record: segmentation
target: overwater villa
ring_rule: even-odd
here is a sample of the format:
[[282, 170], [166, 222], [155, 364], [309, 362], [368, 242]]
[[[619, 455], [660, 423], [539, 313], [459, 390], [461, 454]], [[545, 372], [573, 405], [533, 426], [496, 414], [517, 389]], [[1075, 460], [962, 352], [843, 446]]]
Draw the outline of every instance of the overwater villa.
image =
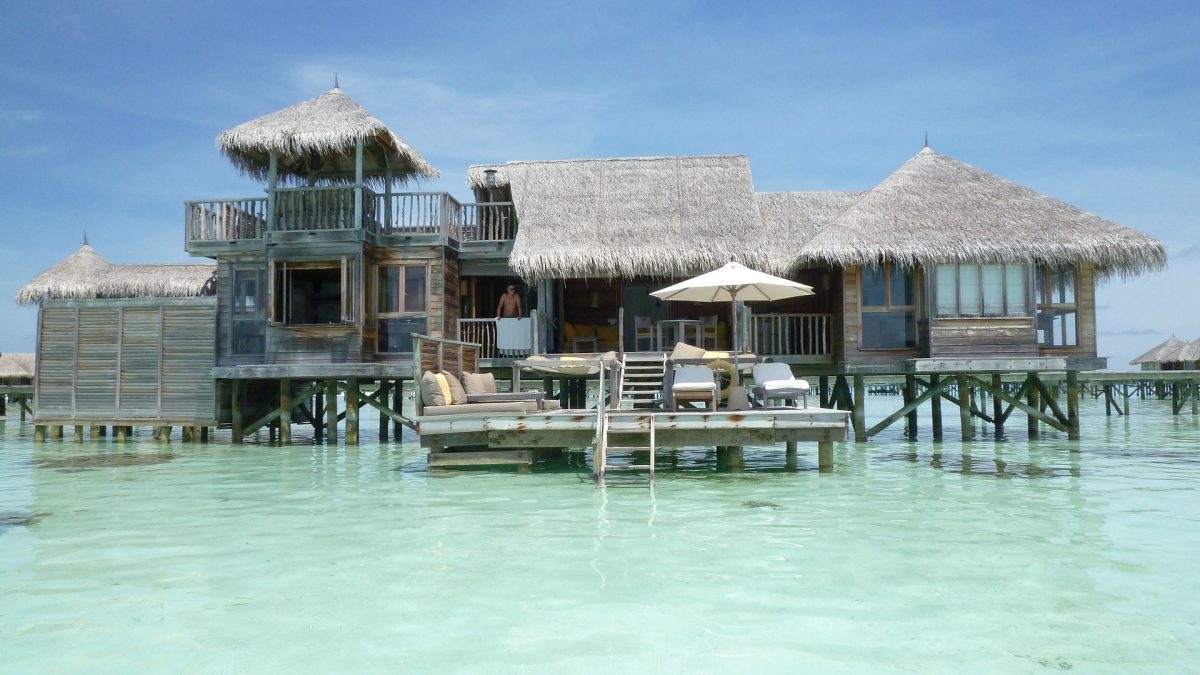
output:
[[[523, 453], [540, 446], [590, 447], [608, 424], [630, 444], [656, 430], [651, 445], [706, 444], [725, 447], [817, 441], [824, 450], [847, 435], [847, 418], [860, 441], [872, 435], [861, 417], [864, 375], [905, 376], [905, 415], [914, 426], [916, 405], [954, 400], [968, 425], [973, 415], [1001, 424], [1014, 407], [1074, 436], [1079, 424], [1069, 398], [1064, 412], [1036, 377], [1041, 371], [1071, 374], [1105, 367], [1096, 349], [1096, 280], [1138, 274], [1166, 264], [1160, 241], [925, 148], [877, 185], [863, 191], [758, 193], [745, 156], [658, 157], [514, 162], [470, 167], [467, 177], [475, 201], [463, 204], [447, 193], [407, 191], [411, 182], [438, 174], [411, 146], [336, 87], [323, 95], [223, 132], [217, 142], [234, 166], [265, 185], [261, 196], [184, 203], [185, 249], [216, 265], [112, 266], [87, 246], [24, 287], [17, 301], [40, 305], [36, 415], [42, 433], [74, 427], [182, 426], [190, 436], [229, 425], [235, 441], [266, 425], [287, 441], [292, 422], [312, 424], [316, 434], [334, 438], [343, 419], [347, 442], [356, 442], [362, 405], [378, 410], [384, 437], [389, 424], [414, 426], [434, 452]], [[814, 406], [751, 407], [737, 398], [705, 411], [674, 411], [670, 376], [676, 366], [734, 360], [739, 372], [763, 361], [789, 364], [796, 375], [820, 379]], [[730, 317], [726, 304], [659, 301], [650, 292], [732, 261], [807, 285], [813, 294], [772, 302], [751, 302]], [[435, 413], [429, 390], [418, 391], [415, 415], [402, 411], [403, 382], [418, 383], [427, 370], [463, 377], [489, 371], [515, 383], [513, 392], [452, 394]], [[522, 298], [526, 316], [498, 318], [497, 301], [511, 284]], [[989, 417], [968, 394], [978, 387], [997, 398]], [[999, 385], [1001, 374], [1029, 374], [1016, 392]], [[540, 393], [521, 389], [523, 381], [543, 385]]]

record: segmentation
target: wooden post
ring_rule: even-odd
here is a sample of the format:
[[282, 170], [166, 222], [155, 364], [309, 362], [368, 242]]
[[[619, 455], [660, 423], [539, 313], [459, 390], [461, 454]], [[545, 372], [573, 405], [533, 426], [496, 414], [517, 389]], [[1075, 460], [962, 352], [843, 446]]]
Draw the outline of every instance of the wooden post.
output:
[[718, 464], [721, 468], [732, 469], [738, 469], [742, 467], [743, 463], [743, 448], [740, 446], [717, 446], [717, 454]]
[[855, 374], [853, 378], [854, 395], [852, 417], [855, 439], [855, 443], [865, 443], [867, 440], [865, 424], [865, 385], [864, 376]]
[[363, 137], [359, 136], [356, 140], [355, 147], [355, 178], [354, 201], [354, 223], [353, 227], [358, 228], [364, 227], [362, 216], [363, 212], [363, 164], [364, 144]]
[[960, 415], [961, 435], [963, 441], [969, 441], [973, 439], [973, 423], [971, 417], [971, 393], [966, 374], [961, 372], [956, 374]]
[[1130, 399], [1129, 384], [1125, 383], [1122, 387], [1123, 395], [1123, 402], [1122, 406], [1124, 415], [1128, 417], [1130, 410]]
[[[1029, 378], [1029, 384], [1027, 388], [1027, 403], [1031, 408], [1038, 409], [1040, 406], [1040, 397], [1038, 389], [1035, 385], [1036, 374], [1030, 372], [1027, 377]], [[1032, 415], [1027, 415], [1027, 421], [1028, 433], [1031, 438], [1036, 437], [1039, 432], [1039, 424], [1037, 419]]]
[[100, 429], [102, 428], [96, 425], [91, 425], [89, 428], [89, 438], [94, 439], [100, 436]]
[[[906, 434], [909, 440], [916, 440], [918, 429], [918, 410], [915, 408], [907, 414]], [[905, 375], [904, 390], [904, 404], [907, 405], [917, 398], [915, 376], [911, 375]]]
[[829, 472], [833, 470], [833, 441], [825, 439], [818, 441], [818, 467], [820, 472]]
[[831, 403], [832, 396], [830, 390], [830, 379], [828, 375], [821, 375], [819, 378], [819, 386], [820, 390], [819, 394], [820, 398], [820, 408], [829, 408]]
[[123, 425], [114, 426], [115, 441], [120, 442], [124, 442], [127, 440], [129, 427]]
[[359, 441], [359, 383], [357, 377], [349, 377], [347, 381], [345, 396], [346, 421], [345, 444], [350, 445], [357, 445]]
[[1198, 402], [1198, 396], [1200, 396], [1200, 382], [1196, 381], [1190, 381], [1191, 389], [1191, 412], [1195, 417], [1200, 411], [1200, 402]]
[[1068, 438], [1073, 440], [1080, 439], [1079, 408], [1079, 396], [1078, 371], [1072, 370], [1068, 370], [1066, 376], [1066, 383], [1067, 389], [1066, 393], [1067, 401], [1068, 433]]
[[84, 427], [81, 425], [75, 425], [74, 427], [73, 442], [83, 442], [84, 432]]
[[56, 425], [50, 425], [50, 437], [53, 439], [63, 439], [63, 425], [60, 424]]
[[322, 442], [324, 434], [324, 426], [322, 422], [322, 416], [325, 408], [324, 403], [324, 393], [319, 390], [314, 397], [314, 404], [311, 410], [314, 421], [314, 438], [316, 442]]
[[791, 458], [795, 458], [797, 451], [797, 441], [786, 441], [786, 457]]
[[[385, 378], [381, 378], [378, 382], [377, 392], [378, 393], [376, 398], [383, 407], [391, 407], [389, 404], [389, 381]], [[378, 427], [380, 443], [388, 441], [388, 424], [391, 420], [380, 410]]]
[[207, 443], [209, 440], [209, 427], [205, 426], [200, 428], [200, 439], [202, 443]]
[[244, 425], [243, 412], [241, 404], [244, 384], [242, 380], [238, 379], [231, 380], [231, 418], [232, 442], [236, 444], [242, 443], [244, 438]]
[[279, 407], [279, 444], [288, 446], [291, 442], [291, 421], [293, 404], [292, 397], [292, 388], [290, 379], [284, 378], [279, 381], [279, 390], [280, 394]]
[[47, 432], [46, 425], [35, 425], [34, 432], [34, 443], [44, 443], [46, 440]]
[[337, 381], [334, 379], [327, 379], [325, 396], [326, 442], [337, 445]]
[[[932, 420], [932, 433], [934, 441], [943, 441], [942, 395], [938, 394], [930, 399]], [[930, 388], [937, 388], [941, 379], [939, 375], [935, 374], [930, 374]]]
[[1109, 384], [1103, 384], [1103, 394], [1105, 401], [1105, 410], [1106, 416], [1112, 416], [1112, 408], [1115, 404], [1112, 392], [1113, 386]]
[[993, 373], [991, 380], [993, 390], [992, 394], [994, 431], [997, 437], [1000, 437], [1003, 433], [1004, 422], [1003, 417], [1004, 407], [1003, 402], [996, 394], [996, 392], [1002, 391], [1003, 386], [1002, 376], [998, 373]]
[[[403, 380], [398, 378], [395, 381], [392, 393], [393, 399], [393, 404], [392, 409], [399, 414], [403, 414], [404, 395], [403, 394]], [[402, 439], [402, 426], [399, 420], [392, 420], [392, 437], [398, 441]]]

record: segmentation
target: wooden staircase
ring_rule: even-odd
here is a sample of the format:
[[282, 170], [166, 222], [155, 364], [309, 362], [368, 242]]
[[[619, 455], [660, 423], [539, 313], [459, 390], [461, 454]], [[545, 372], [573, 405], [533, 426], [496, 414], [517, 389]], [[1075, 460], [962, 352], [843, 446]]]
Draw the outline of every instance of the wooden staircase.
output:
[[659, 354], [627, 354], [623, 356], [615, 400], [619, 409], [657, 408], [662, 397], [662, 386], [666, 363], [666, 356]]

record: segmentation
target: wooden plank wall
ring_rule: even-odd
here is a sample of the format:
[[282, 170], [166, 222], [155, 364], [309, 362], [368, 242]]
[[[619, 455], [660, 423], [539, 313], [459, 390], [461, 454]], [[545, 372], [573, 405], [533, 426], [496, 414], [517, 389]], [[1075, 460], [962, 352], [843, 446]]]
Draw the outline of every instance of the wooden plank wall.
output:
[[445, 249], [443, 261], [443, 277], [444, 281], [442, 291], [443, 300], [442, 315], [443, 336], [453, 339], [457, 339], [457, 322], [461, 315], [460, 296], [460, 267], [457, 255], [451, 249]]
[[110, 423], [122, 420], [186, 422], [212, 420], [215, 395], [214, 382], [210, 374], [216, 357], [212, 330], [216, 320], [215, 298], [48, 301], [42, 310], [39, 328], [38, 373], [35, 389], [36, 418], [40, 421]]
[[929, 355], [936, 358], [971, 357], [990, 358], [1013, 357], [1034, 357], [1038, 356], [1036, 328], [1033, 317], [980, 317], [974, 318], [932, 319], [929, 337]]

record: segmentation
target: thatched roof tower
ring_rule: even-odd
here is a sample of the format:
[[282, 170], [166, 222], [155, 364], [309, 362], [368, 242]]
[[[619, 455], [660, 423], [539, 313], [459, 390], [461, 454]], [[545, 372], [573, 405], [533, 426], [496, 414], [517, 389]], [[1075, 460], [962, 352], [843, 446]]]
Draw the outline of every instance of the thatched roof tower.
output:
[[1037, 262], [1067, 265], [1090, 263], [1101, 273], [1137, 273], [1165, 265], [1165, 249], [1158, 240], [926, 148], [865, 194], [807, 242], [801, 258], [840, 265], [863, 265], [889, 260], [906, 265], [945, 262]]
[[381, 183], [389, 176], [397, 180], [436, 178], [439, 173], [399, 136], [347, 95], [335, 84], [334, 88], [322, 95], [242, 124], [220, 134], [216, 141], [227, 158], [243, 172], [261, 181], [268, 180], [271, 153], [277, 153], [279, 181], [348, 183], [354, 181], [356, 144], [361, 140], [364, 146], [363, 165], [364, 177], [368, 182]]
[[1130, 364], [1135, 365], [1146, 363], [1163, 363], [1183, 360], [1178, 357], [1181, 351], [1189, 346], [1188, 343], [1172, 335], [1169, 339], [1161, 343], [1145, 353], [1130, 361]]
[[185, 297], [211, 295], [215, 292], [215, 264], [113, 264], [107, 261], [86, 242], [77, 251], [38, 275], [18, 292], [14, 299], [18, 304], [27, 305], [38, 304], [47, 299], [130, 298], [135, 297]]

